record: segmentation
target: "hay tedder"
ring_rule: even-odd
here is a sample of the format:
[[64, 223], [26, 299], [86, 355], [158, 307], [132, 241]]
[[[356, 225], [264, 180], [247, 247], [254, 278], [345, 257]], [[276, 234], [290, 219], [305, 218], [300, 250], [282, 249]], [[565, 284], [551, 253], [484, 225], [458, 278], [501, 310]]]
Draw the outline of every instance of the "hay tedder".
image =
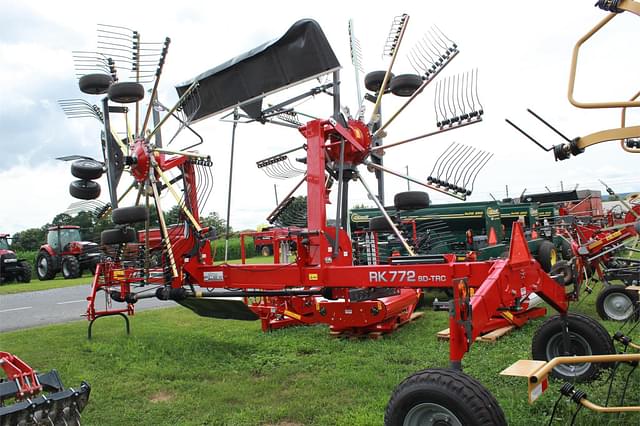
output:
[[[520, 223], [513, 224], [508, 258], [460, 262], [454, 254], [420, 255], [384, 208], [384, 172], [463, 201], [472, 191], [476, 176], [489, 159], [486, 153], [465, 148], [449, 148], [436, 162], [435, 171], [424, 180], [409, 176], [383, 165], [383, 153], [393, 147], [480, 122], [484, 113], [477, 95], [477, 71], [449, 77], [435, 87], [437, 130], [397, 142], [385, 142], [391, 124], [459, 53], [458, 46], [434, 26], [410, 53], [409, 61], [419, 74], [394, 75], [391, 71], [410, 18], [404, 14], [393, 21], [385, 52], [390, 58], [388, 70], [368, 73], [364, 82], [369, 94], [359, 95], [357, 113], [352, 117], [341, 107], [339, 63], [319, 25], [313, 20], [298, 21], [281, 37], [218, 66], [177, 87], [179, 99], [173, 107], [165, 108], [156, 97], [169, 40], [159, 44], [155, 71], [151, 73], [149, 106], [141, 115], [138, 108], [146, 93], [140, 73], [140, 33], [112, 26], [105, 34], [133, 52], [132, 81], [119, 81], [120, 65], [104, 52], [90, 58], [96, 61], [94, 68], [81, 66], [80, 89], [87, 94], [106, 94], [99, 109], [84, 101], [73, 101], [104, 125], [102, 140], [104, 161], [73, 163], [77, 180], [72, 185], [72, 195], [87, 199], [97, 198], [95, 179], [106, 173], [114, 228], [102, 233], [104, 256], [97, 268], [86, 314], [91, 323], [104, 316], [133, 314], [136, 301], [152, 297], [174, 301], [206, 317], [255, 320], [275, 309], [302, 323], [318, 322], [346, 328], [390, 327], [405, 320], [417, 303], [420, 288], [451, 289], [454, 299], [449, 303], [450, 369], [426, 369], [407, 378], [393, 392], [385, 414], [385, 424], [493, 424], [507, 424], [498, 402], [479, 382], [462, 372], [462, 359], [477, 337], [500, 318], [531, 316], [529, 298], [534, 292], [559, 313], [541, 326], [532, 345], [534, 357], [547, 362], [558, 356], [613, 354], [613, 348], [605, 330], [591, 318], [569, 313], [564, 274], [550, 276], [531, 255]], [[303, 177], [270, 216], [270, 222], [281, 224], [271, 237], [279, 264], [214, 264], [210, 241], [216, 236], [212, 229], [201, 224], [200, 215], [209, 192], [210, 157], [195, 151], [191, 142], [180, 148], [168, 147], [185, 128], [201, 142], [192, 122], [231, 110], [223, 119], [233, 122], [232, 153], [238, 124], [250, 122], [270, 123], [297, 129], [303, 145], [257, 162], [259, 168], [276, 177]], [[349, 184], [360, 182], [407, 255], [390, 256], [373, 264], [355, 264], [351, 237], [347, 231]], [[317, 94], [330, 96], [333, 112], [329, 118], [315, 117], [296, 110], [292, 105]], [[589, 380], [597, 375], [601, 365], [589, 361], [576, 368], [561, 365], [551, 370], [558, 378]], [[320, 79], [319, 85], [277, 104], [262, 104], [266, 96]], [[390, 93], [407, 99], [385, 122], [380, 114], [382, 97]], [[165, 194], [181, 208], [179, 224], [167, 224], [161, 203]], [[423, 208], [430, 204], [427, 194], [411, 192], [401, 197], [403, 207]], [[295, 190], [306, 187], [304, 215], [288, 215]], [[358, 81], [360, 69], [357, 41], [350, 24], [352, 55]], [[373, 193], [362, 173], [366, 170], [378, 177], [378, 195]], [[327, 210], [332, 190], [336, 192], [335, 221], [329, 224]], [[161, 133], [173, 122], [178, 128], [165, 147]], [[159, 229], [150, 229], [150, 209], [157, 212]], [[370, 121], [364, 120], [366, 102], [373, 104]], [[125, 125], [125, 133], [117, 133], [113, 126], [118, 119]], [[295, 226], [287, 226], [284, 216], [299, 216]], [[102, 291], [107, 305], [103, 310], [95, 305]], [[133, 181], [121, 191], [121, 179], [129, 174]], [[130, 103], [135, 103], [135, 121], [128, 121]], [[290, 157], [297, 150], [303, 157], [294, 166]], [[133, 225], [144, 223], [140, 236]], [[293, 261], [286, 251], [295, 246]]]

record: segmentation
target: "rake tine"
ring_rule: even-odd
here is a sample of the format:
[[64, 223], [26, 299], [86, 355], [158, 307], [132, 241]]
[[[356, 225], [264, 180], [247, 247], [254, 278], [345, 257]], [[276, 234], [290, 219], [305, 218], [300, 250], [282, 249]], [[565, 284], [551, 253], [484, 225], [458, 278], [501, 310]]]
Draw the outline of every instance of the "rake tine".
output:
[[483, 108], [478, 95], [478, 68], [476, 68], [475, 71], [476, 78], [475, 79], [475, 96], [479, 106], [478, 115], [482, 115], [483, 113]]
[[[462, 94], [462, 92], [464, 84], [464, 74], [458, 74], [458, 87], [456, 100], [461, 111], [461, 116], [460, 114], [461, 119], [465, 119], [469, 117], [466, 113], [466, 109], [464, 107], [464, 98]], [[462, 102], [459, 101], [462, 100]]]
[[450, 43], [450, 49], [455, 49], [457, 48], [457, 44], [446, 35], [438, 26], [434, 24], [433, 27], [436, 31]]
[[482, 163], [482, 159], [486, 155], [486, 151], [480, 150], [474, 155], [473, 159], [469, 163], [467, 167], [463, 176], [463, 187], [466, 188], [471, 181], [472, 176], [472, 172], [478, 163]]
[[428, 33], [426, 33], [421, 40], [422, 48], [430, 53], [429, 57], [434, 58], [433, 62], [436, 66], [440, 66], [442, 63], [442, 59], [437, 49], [435, 49], [434, 42], [430, 38]]
[[415, 59], [412, 58], [413, 51], [410, 51], [408, 55], [407, 53], [407, 59], [410, 65], [414, 70], [417, 74], [421, 74], [425, 72], [414, 63]]
[[439, 80], [436, 84], [434, 91], [434, 103], [433, 108], [436, 115], [436, 122], [438, 127], [440, 127], [441, 122], [439, 117], [436, 99], [437, 99], [439, 88], [440, 90], [440, 84]]
[[446, 166], [450, 160], [452, 158], [456, 155], [461, 145], [457, 143], [455, 143], [455, 145], [453, 149], [444, 157], [440, 165], [439, 165], [436, 178], [437, 178], [437, 183], [443, 182], [442, 181], [441, 176], [442, 178], [443, 173], [446, 169]]
[[493, 156], [494, 154], [489, 152], [484, 161], [476, 171], [474, 171], [473, 179], [471, 183], [471, 187], [467, 189], [467, 194], [470, 195], [473, 191], [476, 179], [481, 170], [483, 169]]
[[440, 51], [438, 51], [440, 55], [439, 55], [441, 59], [445, 59], [445, 54], [448, 56], [448, 48], [447, 44], [442, 41], [442, 40], [433, 29], [433, 27], [432, 27], [426, 32], [430, 35], [435, 47], [443, 48], [445, 53], [443, 53]]
[[455, 104], [453, 104], [453, 108], [451, 103], [453, 87], [454, 86], [453, 77], [449, 77], [447, 80], [448, 91], [447, 96], [447, 105], [449, 108], [452, 115], [451, 120], [452, 122], [457, 121], [457, 112], [455, 108]]
[[435, 60], [432, 57], [428, 50], [423, 45], [424, 41], [419, 39], [414, 48], [415, 52], [425, 61], [431, 66], [426, 68], [432, 71], [435, 70], [436, 66]]
[[[464, 170], [468, 164], [468, 160], [472, 155], [475, 152], [476, 148], [468, 147], [467, 151], [457, 166], [454, 173], [452, 175], [453, 182], [452, 182], [454, 186], [458, 186], [459, 181], [462, 176], [461, 170]], [[465, 168], [462, 167], [465, 166]]]
[[460, 149], [456, 156], [452, 158], [449, 162], [447, 166], [445, 177], [445, 180], [448, 186], [452, 185], [450, 183], [451, 173], [455, 168], [455, 166], [460, 160], [464, 155], [468, 149], [468, 147], [462, 144], [460, 144]]
[[472, 86], [473, 82], [470, 75], [469, 76], [469, 71], [466, 71], [465, 74], [466, 78], [465, 93], [465, 97], [467, 104], [470, 108], [471, 112], [475, 111], [475, 104], [473, 101], [473, 96], [471, 96], [471, 100], [470, 102], [469, 94], [471, 91]]
[[435, 162], [432, 170], [428, 179], [428, 180], [431, 179], [432, 176], [436, 168], [436, 166], [441, 159], [444, 155], [455, 143], [451, 143], [440, 155], [436, 160], [436, 162]]

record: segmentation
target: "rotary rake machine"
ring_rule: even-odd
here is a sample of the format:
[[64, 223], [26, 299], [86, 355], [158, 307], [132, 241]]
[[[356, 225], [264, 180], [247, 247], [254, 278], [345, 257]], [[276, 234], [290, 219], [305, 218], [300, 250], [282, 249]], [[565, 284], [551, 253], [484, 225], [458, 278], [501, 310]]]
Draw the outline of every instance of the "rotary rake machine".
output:
[[[393, 393], [385, 415], [386, 424], [421, 424], [426, 421], [450, 424], [507, 424], [503, 413], [494, 397], [478, 382], [462, 372], [462, 360], [472, 343], [498, 316], [527, 316], [529, 296], [534, 292], [560, 313], [543, 331], [548, 338], [538, 339], [536, 351], [541, 356], [608, 353], [609, 348], [597, 337], [604, 333], [596, 321], [570, 314], [562, 275], [549, 276], [531, 256], [521, 225], [513, 226], [509, 258], [478, 262], [461, 262], [452, 254], [418, 255], [383, 207], [382, 173], [391, 173], [425, 187], [463, 200], [472, 192], [468, 187], [488, 159], [475, 159], [468, 149], [458, 151], [440, 176], [424, 181], [394, 171], [382, 164], [382, 155], [386, 149], [483, 121], [477, 91], [477, 72], [447, 79], [437, 89], [438, 130], [399, 142], [383, 143], [390, 125], [459, 52], [456, 45], [434, 28], [412, 53], [413, 63], [422, 74], [393, 76], [391, 70], [410, 17], [404, 14], [394, 20], [386, 52], [391, 58], [388, 70], [368, 74], [364, 84], [370, 92], [362, 97], [356, 118], [343, 114], [340, 102], [340, 65], [317, 22], [309, 20], [298, 21], [280, 38], [237, 57], [177, 87], [179, 101], [154, 119], [155, 126], [147, 131], [148, 119], [157, 105], [157, 85], [166, 50], [165, 44], [143, 124], [122, 136], [111, 129], [112, 114], [127, 114], [128, 107], [112, 105], [141, 101], [145, 90], [139, 81], [124, 83], [90, 74], [81, 78], [83, 92], [108, 95], [102, 100], [102, 117], [104, 162], [98, 162], [100, 174], [90, 167], [75, 167], [78, 188], [93, 186], [88, 183], [106, 171], [114, 228], [101, 234], [106, 253], [97, 269], [88, 306], [89, 332], [95, 319], [120, 314], [127, 320], [138, 300], [154, 297], [179, 303], [202, 316], [254, 320], [260, 316], [243, 301], [250, 298], [291, 302], [282, 309], [316, 322], [364, 327], [399, 320], [416, 301], [421, 288], [452, 289], [453, 298], [449, 305], [450, 368], [424, 370], [403, 381]], [[171, 149], [163, 147], [160, 129], [173, 117], [182, 131], [194, 122], [233, 108], [233, 143], [238, 122], [268, 122], [296, 128], [304, 140], [305, 156], [297, 167], [305, 175], [295, 188], [306, 186], [306, 206], [303, 226], [279, 229], [274, 246], [296, 246], [295, 259], [273, 264], [213, 264], [211, 244], [215, 232], [201, 224], [199, 211], [204, 207], [201, 178], [211, 166], [211, 159], [189, 148]], [[376, 265], [355, 265], [348, 228], [348, 191], [351, 181], [361, 182], [408, 255], [394, 256]], [[323, 93], [333, 99], [333, 113], [330, 119], [302, 115], [290, 107], [293, 102]], [[321, 76], [331, 76], [332, 80], [279, 104], [262, 108], [265, 96]], [[408, 99], [384, 124], [379, 110], [383, 96], [389, 92]], [[173, 197], [181, 210], [179, 224], [166, 224], [161, 195]], [[338, 183], [335, 224], [327, 224], [327, 206], [334, 181]], [[557, 372], [573, 378], [592, 377], [599, 367], [590, 363], [582, 370]], [[361, 174], [360, 165], [379, 176], [377, 197]], [[289, 160], [288, 151], [260, 164], [272, 171]], [[428, 196], [414, 194], [404, 200], [409, 204], [428, 204]], [[375, 104], [368, 124], [362, 120], [364, 101]], [[96, 308], [97, 292], [104, 292], [108, 304], [103, 311]], [[123, 193], [118, 190], [125, 171], [134, 180]], [[150, 210], [157, 212], [159, 229], [150, 229]], [[285, 210], [295, 189], [276, 210], [275, 218]], [[127, 196], [137, 191], [133, 205], [121, 206]], [[73, 191], [90, 199], [96, 197], [95, 191]], [[137, 232], [133, 225], [144, 222], [144, 230]], [[125, 303], [125, 308], [113, 307], [112, 302]], [[293, 166], [281, 169], [292, 175]], [[295, 121], [305, 116], [306, 124]]]

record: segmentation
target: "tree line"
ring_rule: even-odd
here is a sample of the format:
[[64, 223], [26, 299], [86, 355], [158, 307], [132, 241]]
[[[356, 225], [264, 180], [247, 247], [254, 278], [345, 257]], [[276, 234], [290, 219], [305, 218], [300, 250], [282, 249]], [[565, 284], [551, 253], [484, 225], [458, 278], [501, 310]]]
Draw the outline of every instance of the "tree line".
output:
[[[64, 225], [72, 225], [79, 226], [81, 234], [83, 240], [87, 241], [100, 242], [100, 235], [103, 230], [114, 228], [114, 225], [111, 220], [111, 214], [104, 215], [100, 218], [96, 218], [95, 214], [87, 211], [82, 211], [76, 215], [72, 216], [66, 213], [60, 213], [55, 216], [51, 222], [36, 228], [31, 228], [18, 232], [13, 235], [11, 248], [16, 251], [35, 251], [39, 249], [41, 245], [45, 243], [48, 229], [53, 226]], [[200, 217], [200, 222], [203, 227], [212, 227], [216, 230], [216, 235], [221, 236], [226, 232], [226, 221], [215, 212], [211, 212], [206, 216]], [[176, 205], [169, 210], [165, 212], [165, 223], [170, 224], [180, 223], [182, 214], [180, 207]], [[155, 209], [150, 209], [150, 227], [159, 227], [158, 215]], [[144, 229], [144, 223], [138, 223], [133, 226], [138, 230]]]

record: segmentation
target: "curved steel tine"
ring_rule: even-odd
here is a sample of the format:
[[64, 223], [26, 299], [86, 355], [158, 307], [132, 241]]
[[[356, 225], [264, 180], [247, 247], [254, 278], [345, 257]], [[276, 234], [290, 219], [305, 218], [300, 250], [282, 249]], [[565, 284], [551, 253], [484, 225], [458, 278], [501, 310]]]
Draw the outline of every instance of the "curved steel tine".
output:
[[481, 115], [483, 114], [483, 108], [478, 95], [478, 68], [476, 68], [475, 90], [475, 94], [479, 107], [478, 113]]
[[420, 48], [416, 45], [410, 52], [414, 60], [420, 64], [423, 70], [421, 74], [423, 74], [428, 75], [430, 68], [431, 64], [427, 58], [423, 55], [420, 52]]
[[443, 89], [441, 92], [441, 96], [440, 100], [442, 107], [444, 117], [443, 122], [448, 122], [449, 120], [450, 113], [448, 109], [447, 108], [446, 100], [447, 94], [449, 88], [449, 84], [448, 83], [449, 77], [447, 77], [442, 80]]
[[[466, 110], [464, 107], [464, 99], [462, 93], [464, 82], [463, 77], [464, 79], [464, 74], [458, 74], [458, 87], [456, 100], [461, 111], [460, 115], [463, 119], [466, 114]], [[462, 103], [459, 101], [462, 100]]]
[[471, 156], [475, 152], [476, 148], [472, 147], [468, 147], [468, 149], [464, 156], [460, 161], [455, 171], [452, 176], [453, 182], [454, 185], [459, 186], [460, 180], [462, 176], [462, 171], [464, 171], [468, 165], [468, 161]]
[[424, 72], [416, 66], [413, 61], [412, 58], [411, 54], [412, 52], [410, 50], [409, 54], [406, 55], [408, 61], [410, 65], [414, 70], [417, 74], [421, 74]]
[[472, 182], [471, 183], [471, 188], [467, 190], [469, 191], [467, 192], [473, 192], [475, 181], [477, 177], [480, 172], [488, 163], [493, 156], [495, 154], [491, 153], [486, 160], [478, 170], [475, 175]]
[[435, 86], [434, 91], [434, 104], [433, 108], [436, 116], [436, 122], [438, 127], [440, 127], [441, 122], [439, 118], [436, 100], [438, 95], [438, 93], [440, 86], [440, 82], [438, 81]]
[[435, 61], [427, 49], [423, 44], [425, 42], [422, 40], [418, 40], [418, 41], [414, 47], [415, 47], [416, 53], [420, 55], [425, 61], [429, 63], [431, 67], [435, 67]]
[[[448, 53], [448, 49], [447, 44], [442, 41], [443, 40], [439, 38], [437, 34], [433, 29], [433, 27], [432, 27], [427, 31], [429, 35], [430, 34], [435, 44], [436, 45], [441, 48], [444, 49], [445, 53]], [[441, 52], [440, 56], [444, 56], [443, 52], [442, 54]]]
[[469, 98], [469, 94], [471, 90], [472, 84], [472, 80], [470, 80], [471, 76], [467, 70], [465, 73], [466, 78], [465, 93], [465, 97], [467, 104], [469, 107], [471, 112], [475, 111], [475, 103], [472, 102], [473, 100], [473, 96], [471, 96], [471, 102], [470, 102]]
[[433, 61], [436, 66], [442, 65], [442, 61], [441, 56], [438, 51], [429, 37], [428, 33], [425, 33], [422, 40], [423, 44], [422, 45], [424, 49], [429, 51], [435, 58]]
[[431, 31], [432, 29], [434, 35], [441, 41], [443, 46], [446, 51], [446, 56], [447, 56], [451, 55], [449, 54], [454, 51], [453, 47], [454, 43], [449, 39], [445, 37], [445, 38], [441, 37], [444, 35], [440, 29], [434, 24], [431, 28]]
[[466, 169], [462, 179], [462, 187], [466, 188], [468, 184], [469, 184], [471, 179], [470, 178], [468, 179], [469, 174], [473, 168], [474, 168], [476, 163], [484, 156], [486, 152], [482, 150], [478, 150], [478, 151], [473, 157], [469, 163]]
[[[438, 158], [435, 164], [434, 165], [434, 170], [436, 173], [436, 175], [432, 177], [435, 179], [439, 179], [441, 173], [442, 165], [445, 161], [448, 156], [454, 151], [457, 146], [457, 142], [452, 142], [442, 153]], [[437, 171], [436, 169], [435, 171], [436, 167], [437, 165]], [[433, 172], [432, 170], [432, 174], [433, 176]]]
[[484, 152], [484, 154], [480, 161], [476, 163], [473, 170], [471, 172], [469, 176], [469, 185], [464, 185], [468, 188], [466, 189], [472, 189], [473, 185], [473, 183], [477, 174], [488, 160], [489, 159], [490, 159], [493, 154], [492, 154], [488, 152]]
[[438, 84], [440, 87], [437, 98], [438, 105], [438, 109], [442, 117], [441, 121], [438, 125], [438, 127], [442, 127], [447, 119], [446, 108], [443, 108], [443, 98], [445, 85], [443, 80], [438, 80]]
[[433, 174], [436, 168], [436, 166], [445, 153], [446, 152], [449, 150], [454, 143], [451, 143], [440, 155], [436, 160], [433, 167], [429, 177], [433, 176]]
[[460, 144], [456, 143], [454, 143], [453, 149], [449, 152], [447, 154], [442, 160], [441, 163], [438, 168], [436, 178], [441, 180], [442, 174], [446, 169], [446, 166], [450, 158], [452, 158], [458, 150], [460, 146]]
[[451, 75], [447, 80], [448, 82], [447, 87], [448, 85], [447, 103], [452, 115], [451, 120], [453, 121], [456, 119], [457, 115], [455, 107], [455, 103], [452, 109], [451, 100], [452, 96], [453, 78]]
[[461, 144], [460, 143], [461, 148], [455, 157], [450, 160], [447, 168], [445, 176], [445, 180], [450, 184], [451, 184], [450, 178], [452, 177], [452, 173], [455, 168], [457, 164], [460, 160], [465, 154], [469, 148], [468, 146]]
[[438, 26], [434, 24], [433, 27], [434, 28], [438, 31], [440, 35], [446, 39], [450, 44], [453, 47], [451, 48], [456, 48], [457, 46], [457, 44], [444, 33]]

